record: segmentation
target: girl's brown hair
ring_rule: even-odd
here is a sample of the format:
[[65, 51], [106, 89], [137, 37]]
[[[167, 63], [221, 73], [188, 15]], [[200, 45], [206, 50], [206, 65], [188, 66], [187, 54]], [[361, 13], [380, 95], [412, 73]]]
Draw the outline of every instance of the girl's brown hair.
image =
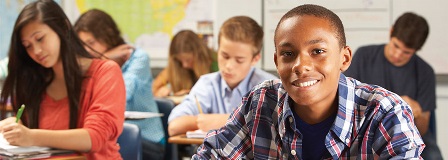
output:
[[[203, 41], [199, 38], [197, 34], [190, 30], [182, 30], [175, 35], [172, 40], [170, 45], [169, 52], [169, 60], [167, 69], [168, 73], [168, 78], [171, 88], [174, 93], [184, 89], [191, 89], [194, 84], [199, 78], [200, 76], [211, 72], [211, 65], [214, 60], [213, 55], [213, 51], [208, 48]], [[194, 62], [192, 70], [183, 68], [181, 62], [176, 59], [175, 56], [181, 53], [189, 53], [193, 54]]]
[[121, 35], [120, 31], [117, 25], [111, 16], [105, 12], [97, 9], [92, 9], [82, 14], [76, 22], [74, 28], [77, 33], [82, 32], [86, 32], [90, 33], [99, 41], [103, 43], [107, 46], [107, 50], [108, 50], [120, 45], [125, 44], [125, 42]]

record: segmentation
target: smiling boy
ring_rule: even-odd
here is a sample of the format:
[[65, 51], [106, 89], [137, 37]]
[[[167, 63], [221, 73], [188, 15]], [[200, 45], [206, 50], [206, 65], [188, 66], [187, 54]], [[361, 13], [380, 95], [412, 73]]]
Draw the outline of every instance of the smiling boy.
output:
[[277, 26], [274, 37], [275, 49], [274, 60], [281, 80], [269, 80], [253, 88], [243, 99], [241, 106], [235, 110], [223, 128], [209, 132], [193, 159], [335, 159], [397, 159], [420, 158], [424, 145], [417, 129], [414, 124], [411, 109], [399, 96], [380, 87], [359, 82], [342, 74], [350, 65], [352, 57], [351, 49], [346, 44], [345, 35], [342, 23], [338, 16], [331, 11], [323, 7], [315, 5], [302, 5], [291, 10], [283, 16]]

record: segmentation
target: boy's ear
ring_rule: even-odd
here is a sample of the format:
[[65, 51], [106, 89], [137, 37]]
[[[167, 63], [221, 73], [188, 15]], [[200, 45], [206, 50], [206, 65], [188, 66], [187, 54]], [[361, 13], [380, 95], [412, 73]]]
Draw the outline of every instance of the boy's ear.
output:
[[278, 67], [277, 58], [276, 52], [274, 52], [274, 62], [276, 67]]
[[261, 56], [261, 54], [259, 53], [253, 57], [252, 61], [252, 65], [254, 65], [260, 60]]
[[351, 63], [352, 59], [352, 52], [350, 47], [349, 46], [345, 46], [344, 48], [343, 46], [341, 53], [342, 51], [341, 55], [342, 53], [341, 57], [342, 55], [341, 62], [342, 62], [340, 70], [343, 72], [348, 69]]

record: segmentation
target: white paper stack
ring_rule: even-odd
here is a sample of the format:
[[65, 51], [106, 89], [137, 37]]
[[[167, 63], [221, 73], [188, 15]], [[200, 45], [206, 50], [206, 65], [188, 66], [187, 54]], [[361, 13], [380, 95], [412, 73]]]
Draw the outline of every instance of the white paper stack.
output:
[[207, 133], [208, 132], [201, 131], [203, 130], [197, 129], [199, 130], [191, 131], [187, 131], [186, 135], [188, 139], [189, 138], [203, 138], [201, 139], [205, 138], [205, 137]]

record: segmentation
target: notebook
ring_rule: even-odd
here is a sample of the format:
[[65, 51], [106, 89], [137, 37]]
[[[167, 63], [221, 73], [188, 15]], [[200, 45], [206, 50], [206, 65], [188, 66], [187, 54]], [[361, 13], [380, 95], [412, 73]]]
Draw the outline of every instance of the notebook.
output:
[[47, 157], [51, 155], [52, 154], [46, 153], [42, 153], [42, 151], [46, 151], [52, 149], [48, 147], [32, 146], [25, 147], [19, 146], [10, 145], [3, 136], [3, 134], [0, 134], [0, 154], [5, 156], [16, 157], [18, 158], [23, 157], [36, 156], [43, 157]]

